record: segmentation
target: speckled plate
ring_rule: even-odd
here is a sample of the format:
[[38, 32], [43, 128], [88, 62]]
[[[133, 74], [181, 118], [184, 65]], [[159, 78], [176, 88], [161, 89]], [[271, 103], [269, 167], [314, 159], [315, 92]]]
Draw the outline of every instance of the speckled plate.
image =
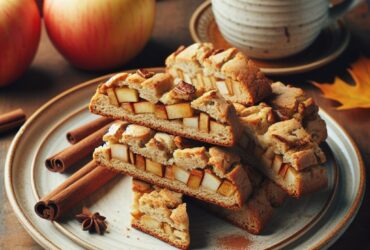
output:
[[[338, 57], [345, 49], [349, 45], [350, 35], [343, 22], [339, 21], [325, 28], [313, 44], [308, 48], [296, 55], [282, 59], [270, 60], [266, 60], [254, 59], [254, 61], [266, 75], [285, 75], [301, 73], [309, 71], [323, 66], [329, 63]], [[219, 48], [227, 48], [231, 46], [224, 39], [219, 31], [212, 12], [211, 4], [211, 0], [208, 0], [201, 4], [192, 15], [189, 27], [192, 38], [196, 42], [210, 42]]]
[[[152, 237], [130, 228], [130, 208], [131, 202], [130, 177], [120, 176], [86, 200], [83, 204], [106, 216], [109, 223], [110, 232], [103, 236], [92, 234], [82, 231], [78, 222], [71, 217], [66, 217], [62, 221], [52, 223], [38, 217], [34, 212], [33, 207], [38, 198], [45, 195], [70, 175], [49, 172], [44, 165], [45, 158], [68, 146], [65, 136], [66, 131], [97, 118], [88, 112], [87, 105], [98, 84], [109, 77], [105, 76], [77, 86], [52, 99], [33, 114], [19, 131], [11, 145], [7, 156], [5, 170], [5, 186], [8, 197], [18, 219], [33, 238], [42, 246], [49, 249], [172, 249], [168, 245]], [[358, 211], [365, 189], [364, 167], [361, 158], [355, 145], [343, 129], [322, 110], [321, 115], [328, 125], [329, 138], [323, 147], [328, 157], [327, 166], [330, 186], [326, 189], [298, 200], [288, 199], [281, 208], [276, 209], [275, 214], [261, 235], [257, 236], [252, 235], [219, 219], [195, 206], [189, 205], [191, 240], [191, 249], [222, 249], [235, 246], [236, 241], [239, 247], [256, 249], [294, 247], [302, 249], [313, 248], [324, 248], [330, 245], [344, 232]], [[71, 213], [79, 213], [80, 207]], [[159, 71], [164, 69], [156, 68], [151, 70]]]

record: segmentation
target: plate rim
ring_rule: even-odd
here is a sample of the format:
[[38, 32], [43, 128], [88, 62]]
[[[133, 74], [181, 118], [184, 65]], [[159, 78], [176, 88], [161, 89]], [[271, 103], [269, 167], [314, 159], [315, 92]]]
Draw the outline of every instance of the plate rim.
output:
[[[64, 91], [51, 99], [44, 104], [33, 113], [19, 130], [10, 144], [5, 161], [4, 172], [4, 184], [7, 197], [10, 204], [18, 220], [25, 229], [34, 240], [43, 247], [51, 249], [58, 249], [59, 247], [41, 233], [25, 215], [23, 214], [16, 196], [12, 181], [12, 163], [14, 159], [16, 149], [25, 131], [33, 122], [37, 118], [54, 103], [74, 92], [80, 89], [100, 81], [115, 74], [116, 73], [111, 73], [84, 82]], [[353, 220], [361, 206], [365, 191], [366, 180], [364, 163], [360, 151], [352, 138], [344, 128], [340, 124], [336, 122], [334, 118], [322, 109], [319, 110], [323, 113], [331, 120], [331, 122], [335, 125], [343, 132], [352, 148], [355, 152], [359, 166], [360, 182], [354, 201], [346, 214], [333, 230], [322, 240], [312, 247], [316, 249], [328, 246], [334, 242], [347, 228]], [[147, 70], [160, 70], [164, 67], [151, 67]], [[134, 71], [135, 69], [127, 70], [124, 72]]]
[[[350, 41], [351, 34], [345, 26], [344, 21], [338, 19], [337, 24], [344, 32], [344, 38], [342, 42], [334, 52], [327, 56], [318, 60], [312, 61], [311, 62], [296, 66], [277, 68], [260, 67], [261, 71], [266, 74], [271, 76], [286, 75], [297, 74], [307, 72], [318, 68], [327, 64], [331, 62], [342, 54], [347, 47]], [[200, 17], [205, 10], [211, 6], [211, 0], [206, 0], [196, 8], [192, 15], [190, 19], [189, 25], [189, 29], [193, 42], [203, 42], [198, 35], [196, 29], [196, 25]]]
[[359, 163], [360, 177], [359, 189], [357, 191], [354, 201], [351, 206], [349, 210], [343, 218], [341, 222], [339, 222], [335, 228], [323, 239], [314, 245], [311, 249], [319, 249], [326, 248], [333, 244], [347, 229], [351, 224], [358, 212], [361, 207], [365, 192], [366, 188], [366, 171], [363, 159], [359, 149], [357, 145], [353, 139], [349, 134], [345, 128], [341, 125], [328, 113], [320, 108], [320, 112], [324, 113], [331, 121], [335, 125], [342, 131], [349, 141], [350, 144], [354, 150]]

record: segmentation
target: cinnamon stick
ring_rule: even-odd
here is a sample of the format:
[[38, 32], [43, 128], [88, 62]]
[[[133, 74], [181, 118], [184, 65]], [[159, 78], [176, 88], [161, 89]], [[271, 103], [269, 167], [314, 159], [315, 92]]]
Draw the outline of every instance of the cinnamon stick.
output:
[[73, 207], [104, 185], [119, 173], [96, 164], [95, 161], [91, 161], [71, 176], [64, 182], [51, 192], [36, 203], [34, 207], [36, 214], [42, 218], [49, 220], [57, 220]]
[[21, 109], [17, 109], [1, 115], [0, 116], [0, 133], [2, 133], [18, 127], [24, 123], [26, 119], [26, 116], [23, 110]]
[[48, 158], [45, 163], [47, 167], [50, 171], [64, 173], [69, 167], [83, 159], [92, 153], [94, 149], [103, 143], [102, 137], [107, 131], [110, 125], [111, 124], [106, 125], [75, 144], [66, 148], [60, 152]]
[[100, 117], [102, 118], [99, 118], [72, 130], [68, 132], [66, 136], [68, 141], [72, 144], [74, 144], [78, 142], [89, 135], [101, 128], [107, 124], [113, 121], [113, 119], [104, 117]]

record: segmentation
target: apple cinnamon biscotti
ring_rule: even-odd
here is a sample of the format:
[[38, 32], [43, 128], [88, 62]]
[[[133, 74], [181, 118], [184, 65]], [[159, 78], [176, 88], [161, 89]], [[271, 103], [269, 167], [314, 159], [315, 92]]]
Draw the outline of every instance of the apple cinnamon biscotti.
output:
[[254, 105], [271, 94], [271, 89], [269, 81], [255, 64], [241, 52], [234, 48], [230, 48], [225, 50], [221, 49], [215, 49], [213, 45], [209, 43], [196, 43], [186, 47], [182, 46], [175, 52], [170, 55], [166, 60], [166, 65], [167, 71], [173, 76], [181, 79], [188, 83], [192, 84], [199, 91], [217, 90], [225, 99], [229, 101], [246, 105]]
[[274, 92], [275, 85], [280, 89], [284, 89], [284, 92], [278, 93], [264, 103], [254, 106], [248, 107], [238, 104], [234, 104], [244, 129], [244, 133], [239, 142], [239, 146], [245, 152], [252, 152], [254, 153], [243, 154], [245, 160], [251, 164], [259, 167], [259, 170], [293, 196], [298, 197], [325, 187], [327, 184], [326, 168], [321, 165], [326, 161], [325, 155], [317, 143], [324, 141], [327, 135], [325, 124], [317, 114], [318, 109], [311, 99], [297, 93], [298, 89], [277, 83], [272, 84]]
[[132, 215], [131, 226], [139, 230], [149, 234], [178, 248], [183, 249], [188, 249], [190, 243], [189, 228], [189, 220], [186, 205], [182, 200], [182, 194], [171, 191], [167, 189], [159, 188], [139, 180], [133, 179], [132, 183], [132, 187], [134, 198], [131, 214]]
[[143, 70], [139, 70], [134, 74], [122, 73], [116, 74], [98, 88], [90, 103], [90, 109], [92, 113], [127, 121], [152, 128], [161, 131], [213, 144], [225, 146], [231, 146], [235, 143], [240, 132], [240, 128], [234, 107], [214, 90], [206, 91], [197, 91], [194, 86], [179, 79], [173, 79], [168, 73], [154, 73]]
[[295, 118], [302, 123], [302, 125], [316, 143], [319, 144], [324, 141], [327, 137], [327, 131], [325, 121], [320, 117], [318, 113], [319, 109], [311, 97], [307, 97], [303, 90], [303, 89], [286, 85], [280, 82], [275, 82], [271, 84], [272, 90], [272, 95], [266, 100], [267, 104], [271, 106], [274, 113], [278, 120], [288, 120], [292, 118]]
[[252, 189], [248, 174], [238, 155], [232, 152], [227, 148], [206, 145], [201, 143], [188, 140], [178, 136], [171, 135], [142, 126], [125, 122], [116, 122], [111, 127], [108, 132], [103, 138], [106, 144], [94, 150], [94, 159], [101, 165], [115, 169], [133, 177], [170, 190], [182, 193], [227, 208], [240, 208], [251, 193]]

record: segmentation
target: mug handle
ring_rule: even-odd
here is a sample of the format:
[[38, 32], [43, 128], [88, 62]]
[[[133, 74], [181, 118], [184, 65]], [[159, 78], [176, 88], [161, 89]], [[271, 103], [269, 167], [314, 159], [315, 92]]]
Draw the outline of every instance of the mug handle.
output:
[[342, 2], [333, 6], [329, 8], [329, 22], [334, 21], [341, 17], [347, 12], [363, 1], [361, 0], [343, 0]]

